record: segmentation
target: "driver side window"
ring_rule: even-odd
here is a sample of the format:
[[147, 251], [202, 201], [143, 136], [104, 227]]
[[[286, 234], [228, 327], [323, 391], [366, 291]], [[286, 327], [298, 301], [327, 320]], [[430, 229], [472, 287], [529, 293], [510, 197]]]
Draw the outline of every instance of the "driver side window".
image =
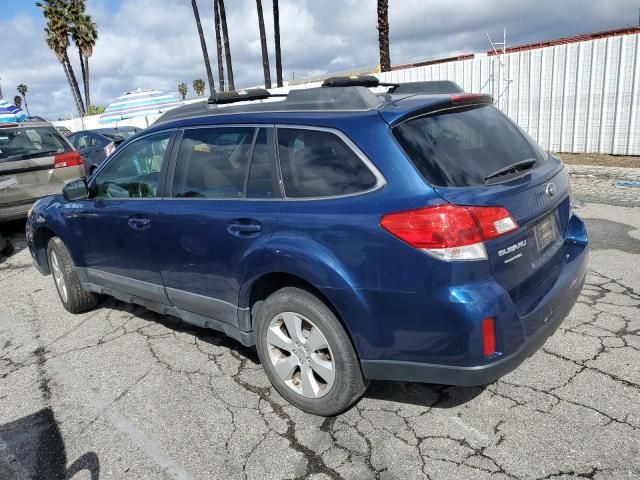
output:
[[160, 174], [171, 133], [167, 132], [140, 139], [122, 149], [97, 175], [93, 183], [91, 195], [92, 198], [148, 198], [156, 196]]

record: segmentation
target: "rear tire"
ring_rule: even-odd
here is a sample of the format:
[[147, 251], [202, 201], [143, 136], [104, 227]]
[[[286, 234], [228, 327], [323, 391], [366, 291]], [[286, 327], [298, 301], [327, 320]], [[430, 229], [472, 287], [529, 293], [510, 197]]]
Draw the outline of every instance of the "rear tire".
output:
[[332, 416], [341, 413], [353, 405], [365, 392], [367, 383], [363, 376], [358, 358], [348, 335], [340, 322], [324, 302], [309, 292], [298, 288], [286, 287], [270, 295], [255, 313], [256, 342], [259, 358], [270, 381], [279, 394], [296, 407], [309, 413], [324, 416]]
[[98, 302], [99, 298], [96, 293], [86, 291], [82, 286], [71, 257], [70, 253], [62, 241], [57, 237], [52, 237], [49, 241], [47, 248], [47, 257], [49, 261], [49, 266], [61, 301], [65, 309], [71, 313], [82, 313], [94, 307]]

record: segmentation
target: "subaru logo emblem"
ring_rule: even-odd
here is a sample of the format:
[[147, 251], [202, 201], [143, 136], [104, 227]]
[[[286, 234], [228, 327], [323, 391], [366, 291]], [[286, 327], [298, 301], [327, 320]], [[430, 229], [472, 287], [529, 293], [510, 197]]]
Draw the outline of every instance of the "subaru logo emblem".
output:
[[551, 198], [555, 196], [557, 192], [557, 188], [556, 184], [552, 182], [552, 183], [547, 184], [545, 191], [546, 195]]

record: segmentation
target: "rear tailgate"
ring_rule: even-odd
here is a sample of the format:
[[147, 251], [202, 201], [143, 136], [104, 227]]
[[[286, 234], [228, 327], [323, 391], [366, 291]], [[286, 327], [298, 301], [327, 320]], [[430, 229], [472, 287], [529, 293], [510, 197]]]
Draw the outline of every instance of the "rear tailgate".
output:
[[[394, 135], [419, 172], [444, 200], [461, 206], [498, 206], [506, 208], [519, 226], [516, 230], [485, 242], [493, 277], [510, 295], [520, 315], [524, 316], [533, 310], [558, 277], [565, 254], [563, 241], [567, 234], [570, 211], [570, 187], [567, 173], [561, 161], [544, 151], [516, 125], [492, 105], [472, 103], [460, 106], [452, 105], [436, 111], [403, 120], [393, 128]], [[524, 325], [527, 334], [536, 329], [537, 325]]]
[[55, 169], [55, 155], [72, 151], [72, 146], [51, 126], [19, 126], [14, 128], [0, 128], [0, 205], [4, 206], [28, 203], [44, 196], [59, 193], [63, 187], [66, 176]]
[[[439, 195], [449, 202], [462, 205], [484, 205], [505, 207], [520, 227], [515, 231], [485, 243], [494, 279], [507, 290], [520, 314], [524, 316], [534, 309], [538, 302], [555, 282], [560, 272], [564, 254], [564, 240], [567, 234], [570, 211], [570, 187], [567, 172], [559, 160], [553, 158], [544, 165], [525, 177], [498, 185], [458, 188], [435, 187]], [[537, 326], [531, 325], [524, 328], [530, 333]]]
[[63, 184], [62, 180], [56, 178], [54, 171], [54, 156], [48, 156], [43, 158], [30, 159], [12, 162], [6, 162], [0, 163], [0, 182], [6, 181], [5, 185], [10, 185], [5, 188], [0, 188], [0, 204], [13, 204], [21, 202], [25, 203], [31, 199], [36, 199], [48, 195], [60, 192]]

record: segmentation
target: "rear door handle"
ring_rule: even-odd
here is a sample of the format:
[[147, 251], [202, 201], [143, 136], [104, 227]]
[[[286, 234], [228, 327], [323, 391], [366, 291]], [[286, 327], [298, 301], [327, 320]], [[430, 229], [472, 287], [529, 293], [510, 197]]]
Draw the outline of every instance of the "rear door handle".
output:
[[143, 215], [136, 214], [138, 215], [133, 215], [128, 218], [128, 223], [129, 227], [135, 230], [145, 230], [151, 226], [151, 219]]
[[232, 221], [228, 226], [227, 229], [229, 233], [235, 236], [240, 237], [256, 236], [261, 232], [262, 228], [261, 224], [255, 220], [247, 219], [240, 219]]

